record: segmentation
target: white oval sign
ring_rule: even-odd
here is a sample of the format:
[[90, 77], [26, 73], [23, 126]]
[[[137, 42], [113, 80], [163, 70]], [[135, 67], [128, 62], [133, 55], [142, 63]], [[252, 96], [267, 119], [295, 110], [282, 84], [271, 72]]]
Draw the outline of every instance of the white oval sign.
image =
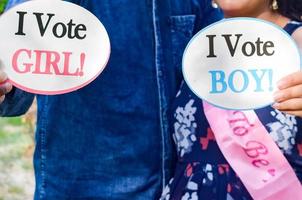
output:
[[2, 27], [0, 34], [0, 59], [9, 78], [13, 85], [28, 92], [39, 94], [46, 94], [50, 95], [67, 93], [76, 90], [85, 86], [94, 80], [102, 72], [108, 61], [110, 53], [110, 43], [108, 35], [102, 23], [91, 13], [87, 10], [77, 5], [68, 2], [57, 0], [45, 0], [41, 1], [30, 1], [16, 6], [10, 9], [0, 17], [0, 27]]
[[194, 36], [187, 47], [183, 57], [183, 73], [186, 82], [193, 92], [202, 99], [218, 107], [226, 109], [243, 110], [254, 109], [264, 107], [273, 103], [273, 94], [277, 89], [277, 82], [283, 77], [292, 73], [300, 70], [300, 56], [299, 51], [294, 41], [286, 32], [275, 25], [265, 21], [249, 18], [234, 18], [220, 21], [202, 30]]

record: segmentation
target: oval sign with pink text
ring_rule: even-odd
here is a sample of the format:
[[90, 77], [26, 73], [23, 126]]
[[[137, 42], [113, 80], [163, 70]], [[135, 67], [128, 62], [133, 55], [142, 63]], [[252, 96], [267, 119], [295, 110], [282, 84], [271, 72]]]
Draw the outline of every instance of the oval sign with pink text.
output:
[[251, 18], [234, 18], [220, 21], [209, 26], [197, 33], [187, 46], [183, 58], [183, 72], [186, 83], [195, 94], [202, 99], [220, 108], [235, 110], [242, 110], [255, 109], [267, 106], [273, 103], [273, 94], [277, 89], [277, 82], [285, 76], [300, 70], [300, 54], [296, 44], [293, 40], [285, 31], [273, 24], [265, 21]]
[[0, 17], [0, 58], [3, 69], [8, 75], [9, 79], [14, 86], [28, 92], [39, 94], [51, 95], [68, 93], [79, 89], [87, 85], [99, 76], [105, 67], [109, 59], [110, 53], [110, 41], [106, 29], [96, 16], [80, 6], [68, 2], [57, 0], [45, 0], [41, 1], [30, 1], [16, 6], [10, 9]]

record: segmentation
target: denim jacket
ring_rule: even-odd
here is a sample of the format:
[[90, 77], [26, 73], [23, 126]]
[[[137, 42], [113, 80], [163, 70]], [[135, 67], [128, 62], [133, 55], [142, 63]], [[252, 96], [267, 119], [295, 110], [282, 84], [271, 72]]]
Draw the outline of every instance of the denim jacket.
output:
[[[168, 120], [170, 104], [175, 96], [182, 79], [181, 70], [182, 53], [188, 41], [197, 30], [219, 19], [221, 15], [218, 10], [213, 9], [209, 0], [70, 0], [88, 9], [100, 19], [108, 31], [112, 47], [111, 58], [105, 70], [94, 82], [82, 89], [68, 94], [51, 96], [37, 95], [38, 111], [36, 137], [36, 147], [34, 155], [34, 165], [36, 181], [35, 199], [48, 199], [52, 200], [69, 199], [149, 200], [159, 198], [162, 189], [173, 173], [173, 148]], [[32, 103], [35, 96], [15, 88], [0, 107], [0, 115], [5, 116], [17, 116], [25, 113]], [[23, 1], [21, 0], [9, 1], [8, 7]]]

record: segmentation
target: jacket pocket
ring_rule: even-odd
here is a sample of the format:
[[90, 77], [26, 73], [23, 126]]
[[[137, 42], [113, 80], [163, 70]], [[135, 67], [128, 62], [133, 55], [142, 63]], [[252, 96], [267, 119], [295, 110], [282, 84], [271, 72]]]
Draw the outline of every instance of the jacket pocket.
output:
[[170, 17], [171, 31], [172, 49], [173, 63], [174, 67], [176, 67], [181, 73], [182, 59], [183, 53], [188, 43], [192, 37], [193, 35], [194, 28], [196, 16], [194, 15], [181, 15], [179, 16], [172, 16]]

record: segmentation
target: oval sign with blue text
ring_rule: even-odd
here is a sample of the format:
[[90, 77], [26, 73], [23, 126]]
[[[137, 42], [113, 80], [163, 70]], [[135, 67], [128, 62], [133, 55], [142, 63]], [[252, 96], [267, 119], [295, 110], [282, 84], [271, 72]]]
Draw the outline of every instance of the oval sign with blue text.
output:
[[185, 51], [183, 58], [183, 72], [185, 80], [189, 87], [197, 96], [211, 104], [225, 109], [240, 110], [244, 110], [261, 108], [269, 105], [273, 103], [273, 94], [277, 89], [277, 82], [285, 76], [300, 70], [301, 63], [299, 50], [293, 39], [282, 29], [271, 23], [261, 20], [250, 18], [233, 18], [220, 21], [209, 26], [197, 33], [189, 43]]

